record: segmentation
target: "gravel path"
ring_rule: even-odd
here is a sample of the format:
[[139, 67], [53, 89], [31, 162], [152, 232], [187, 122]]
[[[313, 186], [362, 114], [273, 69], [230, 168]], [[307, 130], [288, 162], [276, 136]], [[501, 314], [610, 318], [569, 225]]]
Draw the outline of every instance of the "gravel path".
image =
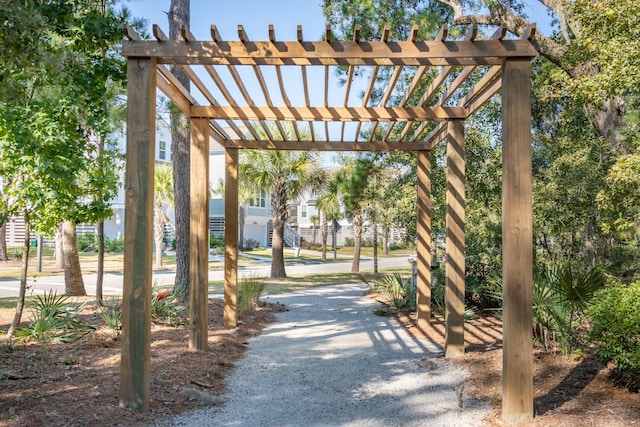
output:
[[481, 419], [490, 412], [489, 405], [469, 399], [464, 392], [464, 381], [469, 375], [464, 369], [444, 360], [440, 349], [418, 341], [408, 335], [401, 325], [393, 318], [375, 316], [372, 311], [376, 303], [362, 296], [365, 289], [363, 285], [342, 285], [309, 289], [291, 294], [270, 297], [265, 300], [283, 302], [290, 310], [278, 315], [278, 320], [250, 342], [245, 356], [230, 375], [224, 404], [166, 420], [165, 426], [385, 426], [466, 426], [481, 425]]

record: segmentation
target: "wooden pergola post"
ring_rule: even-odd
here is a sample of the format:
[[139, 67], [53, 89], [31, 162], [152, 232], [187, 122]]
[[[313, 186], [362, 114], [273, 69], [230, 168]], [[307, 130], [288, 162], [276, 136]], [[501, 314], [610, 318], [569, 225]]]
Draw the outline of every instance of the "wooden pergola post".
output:
[[533, 419], [532, 295], [533, 289], [532, 181], [531, 120], [530, 96], [531, 92], [529, 58], [505, 60], [503, 70], [502, 97], [503, 146], [502, 153], [503, 162], [502, 166], [503, 254], [503, 310], [504, 326], [502, 418], [509, 423]]
[[237, 326], [237, 305], [238, 279], [237, 275], [238, 257], [238, 158], [239, 156], [238, 149], [228, 148], [225, 151], [225, 160], [226, 164], [225, 175], [225, 231], [224, 274], [224, 310], [223, 315], [225, 327], [233, 327]]
[[465, 161], [464, 138], [464, 120], [449, 120], [447, 126], [446, 150], [447, 158], [446, 215], [446, 286], [445, 290], [446, 312], [446, 333], [445, 354], [447, 358], [460, 356], [464, 354], [464, 325], [465, 269]]
[[124, 262], [123, 283], [123, 309], [120, 377], [120, 407], [143, 411], [149, 411], [150, 365], [150, 334], [151, 312], [152, 273], [153, 210], [156, 96], [156, 60], [152, 58], [140, 58], [133, 57], [127, 59], [127, 132], [125, 189], [126, 193]]
[[431, 270], [431, 247], [432, 243], [431, 228], [431, 174], [430, 151], [420, 149], [417, 153], [417, 232], [418, 239], [417, 248], [417, 327], [423, 331], [426, 331], [430, 324], [431, 316], [431, 283], [432, 279]]
[[209, 209], [209, 120], [205, 118], [191, 118], [190, 203], [191, 212], [190, 225], [190, 283], [189, 350], [203, 352], [207, 350], [208, 332], [208, 264], [209, 242], [208, 217]]

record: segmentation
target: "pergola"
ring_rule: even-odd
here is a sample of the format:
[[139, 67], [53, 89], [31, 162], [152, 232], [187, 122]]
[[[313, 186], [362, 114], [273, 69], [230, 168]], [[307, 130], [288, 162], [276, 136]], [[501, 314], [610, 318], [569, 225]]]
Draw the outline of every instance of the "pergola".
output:
[[[207, 350], [208, 228], [209, 147], [211, 138], [223, 146], [226, 154], [225, 213], [224, 322], [233, 328], [237, 321], [238, 149], [266, 149], [337, 151], [417, 151], [418, 177], [417, 318], [420, 329], [430, 326], [431, 249], [430, 151], [441, 142], [446, 142], [446, 358], [464, 354], [465, 233], [465, 169], [464, 124], [466, 119], [499, 91], [502, 97], [503, 291], [504, 341], [503, 374], [503, 418], [509, 422], [533, 418], [532, 369], [532, 257], [530, 61], [537, 53], [531, 42], [536, 27], [531, 26], [517, 39], [505, 39], [506, 30], [500, 27], [489, 39], [477, 40], [477, 27], [471, 27], [462, 40], [447, 40], [448, 30], [444, 26], [433, 41], [417, 40], [418, 27], [413, 28], [407, 40], [392, 40], [388, 26], [377, 41], [362, 41], [357, 27], [353, 41], [335, 41], [328, 26], [323, 41], [305, 41], [299, 25], [295, 41], [278, 41], [271, 25], [267, 41], [250, 41], [242, 26], [238, 26], [239, 41], [223, 41], [215, 26], [211, 26], [211, 41], [197, 41], [187, 28], [182, 31], [183, 40], [170, 40], [154, 25], [155, 40], [143, 40], [129, 27], [122, 48], [128, 64], [127, 144], [123, 338], [122, 345], [120, 406], [148, 411], [149, 392], [154, 152], [157, 87], [191, 119], [190, 207], [190, 351]], [[329, 77], [336, 67], [345, 67], [344, 103], [329, 100]], [[285, 71], [299, 73], [305, 103], [292, 104]], [[349, 96], [356, 73], [370, 76], [360, 105], [350, 105]], [[178, 65], [190, 79], [190, 91], [173, 76], [167, 65]], [[250, 93], [245, 80], [247, 70], [257, 79], [261, 93]], [[400, 77], [413, 75], [407, 89], [398, 97]], [[339, 138], [329, 131], [329, 122], [340, 122]], [[319, 92], [324, 102], [312, 103], [310, 94]], [[319, 68], [324, 74], [322, 79], [308, 77]], [[391, 77], [381, 82], [376, 77], [382, 72]], [[358, 125], [351, 134], [346, 122]], [[233, 78], [223, 80], [222, 71]], [[282, 101], [274, 101], [274, 90]], [[267, 79], [267, 71], [276, 78]]]

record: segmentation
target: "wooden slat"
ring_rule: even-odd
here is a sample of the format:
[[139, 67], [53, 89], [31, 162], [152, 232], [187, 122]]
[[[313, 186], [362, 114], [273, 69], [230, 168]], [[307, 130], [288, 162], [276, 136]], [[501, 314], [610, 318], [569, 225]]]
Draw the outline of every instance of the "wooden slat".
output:
[[[309, 92], [308, 79], [307, 75], [306, 66], [301, 66], [302, 79], [303, 83], [304, 96], [305, 100], [305, 105], [307, 108], [310, 107], [310, 101]], [[310, 130], [310, 136], [312, 141], [315, 141], [315, 135], [314, 126], [312, 121], [308, 121], [309, 126]], [[300, 36], [301, 38], [301, 28], [299, 25]]]
[[281, 150], [324, 151], [407, 151], [426, 150], [430, 149], [428, 144], [423, 142], [407, 142], [385, 141], [360, 142], [356, 141], [318, 141], [314, 142], [310, 141], [294, 141], [244, 140], [231, 140], [224, 143], [224, 147], [243, 149], [264, 149], [268, 150], [277, 149]]
[[[182, 70], [185, 74], [196, 87], [213, 106], [218, 106], [220, 105], [208, 88], [190, 66], [184, 64], [180, 66]], [[234, 122], [230, 120], [226, 120], [227, 125], [232, 129], [239, 135], [243, 133]], [[200, 116], [195, 116], [192, 113], [192, 116], [198, 117]]]
[[190, 291], [189, 318], [189, 351], [206, 352], [208, 339], [208, 266], [209, 244], [209, 151], [209, 120], [201, 118], [192, 118], [190, 124], [191, 133], [190, 142], [190, 252], [189, 257], [190, 267], [189, 271]]
[[123, 29], [124, 34], [129, 40], [133, 41], [137, 41], [142, 40], [142, 39], [132, 26], [130, 24], [126, 24]]
[[467, 110], [463, 107], [381, 107], [332, 107], [328, 108], [320, 107], [297, 107], [293, 108], [281, 107], [242, 107], [220, 106], [200, 106], [191, 108], [190, 114], [195, 117], [208, 117], [213, 119], [270, 120], [293, 121], [330, 121], [343, 122], [360, 121], [373, 122], [439, 120], [444, 120], [452, 118], [467, 118]]
[[165, 65], [157, 65], [157, 71], [174, 89], [174, 90], [179, 92], [189, 104], [194, 105], [200, 105], [197, 101], [191, 94], [180, 82], [173, 74]]
[[[403, 66], [395, 67], [387, 87], [381, 99], [380, 103], [381, 107], [385, 107], [401, 74], [403, 70]], [[370, 142], [375, 138], [375, 132], [379, 123], [378, 121], [374, 121], [372, 127], [371, 133], [369, 137]]]
[[[380, 67], [376, 65], [373, 69], [366, 92], [364, 94], [362, 105], [363, 107], [367, 107], [368, 104], [375, 86]], [[387, 42], [390, 35], [390, 25], [384, 25], [383, 32], [381, 36], [381, 42]], [[358, 140], [360, 133], [362, 123], [358, 122], [356, 133], [356, 141]]]
[[446, 177], [447, 181], [446, 200], [446, 287], [445, 291], [446, 311], [446, 318], [445, 357], [449, 358], [464, 355], [464, 310], [465, 288], [465, 162], [464, 135], [464, 120], [452, 120], [448, 122], [447, 151], [447, 166]]
[[[430, 98], [431, 98], [453, 70], [453, 67], [449, 66], [445, 66], [431, 83], [425, 91], [416, 105], [421, 106], [426, 105]], [[411, 140], [417, 140], [422, 132], [428, 125], [428, 123], [423, 123], [415, 131]], [[408, 134], [410, 130], [410, 126], [406, 126], [401, 133], [400, 140], [404, 140]]]
[[127, 61], [127, 159], [125, 179], [126, 194], [125, 207], [125, 233], [123, 283], [123, 302], [122, 337], [120, 371], [120, 390], [119, 403], [121, 407], [142, 411], [149, 411], [150, 369], [150, 341], [152, 277], [153, 207], [154, 189], [154, 170], [156, 102], [156, 65], [154, 59], [132, 58]]
[[432, 243], [431, 232], [431, 163], [429, 157], [431, 152], [424, 150], [417, 152], [417, 231], [418, 241], [416, 250], [417, 256], [417, 306], [416, 315], [418, 328], [423, 331], [427, 331], [431, 320], [431, 247]]
[[234, 148], [226, 148], [225, 153], [225, 235], [224, 288], [224, 324], [228, 327], [233, 327], [237, 326], [237, 316], [238, 278], [237, 274], [238, 262], [238, 150]]
[[202, 41], [185, 44], [181, 41], [122, 41], [122, 48], [124, 57], [156, 57], [159, 63], [196, 63], [200, 65], [209, 64], [254, 65], [376, 65], [384, 66], [399, 65], [409, 66], [430, 65], [500, 65], [503, 58], [532, 58], [538, 55], [530, 40], [512, 40], [446, 41], [396, 41], [359, 43], [350, 41], [314, 42], [232, 42], [219, 42]]
[[533, 253], [532, 210], [532, 165], [530, 96], [531, 92], [530, 65], [529, 60], [507, 60], [503, 68], [502, 87], [502, 187], [503, 306], [504, 328], [502, 418], [509, 424], [533, 419], [533, 359], [532, 336]]
[[166, 79], [164, 77], [160, 72], [157, 72], [157, 85], [160, 90], [168, 97], [170, 101], [174, 103], [184, 114], [189, 115], [190, 109], [192, 105], [191, 103], [183, 93]]

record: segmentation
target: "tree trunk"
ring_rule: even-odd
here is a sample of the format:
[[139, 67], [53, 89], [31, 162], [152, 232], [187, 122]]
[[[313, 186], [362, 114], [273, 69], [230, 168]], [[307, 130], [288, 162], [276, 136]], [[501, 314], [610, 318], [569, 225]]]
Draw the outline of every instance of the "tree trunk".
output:
[[238, 210], [238, 229], [239, 233], [238, 242], [238, 248], [243, 251], [244, 248], [244, 229], [246, 217], [245, 210], [245, 203], [239, 203]]
[[383, 251], [385, 255], [389, 255], [389, 235], [390, 231], [388, 227], [384, 226], [383, 227]]
[[315, 247], [316, 244], [317, 230], [316, 225], [314, 222], [312, 225], [312, 242]]
[[62, 225], [64, 262], [65, 290], [66, 295], [73, 296], [85, 296], [86, 292], [81, 271], [78, 252], [76, 230], [75, 225], [70, 221], [64, 221]]
[[[102, 306], [103, 296], [104, 261], [104, 220], [100, 220], [97, 225], [97, 233], [98, 255], [97, 266], [96, 289], [96, 303], [98, 307]], [[98, 154], [100, 161], [99, 167], [101, 175], [104, 173], [104, 169], [101, 155], [104, 149], [104, 139], [100, 136], [96, 135], [98, 139]], [[102, 13], [104, 13], [104, 6], [102, 9]], [[101, 203], [103, 201], [101, 196], [100, 201]]]
[[98, 262], [97, 267], [96, 290], [96, 303], [98, 306], [102, 306], [103, 296], [103, 288], [104, 266], [104, 257], [105, 253], [104, 238], [104, 221], [100, 221], [98, 224], [98, 230], [97, 234], [98, 244]]
[[7, 246], [6, 241], [6, 228], [7, 222], [5, 221], [0, 227], [0, 261], [4, 261], [8, 260]]
[[28, 263], [30, 247], [30, 238], [29, 215], [26, 211], [24, 214], [24, 230], [25, 234], [23, 246], [22, 263], [20, 285], [15, 315], [7, 333], [8, 337], [12, 336], [15, 330], [19, 327], [24, 307], [26, 291], [28, 267]]
[[61, 271], [64, 269], [64, 253], [63, 246], [62, 227], [62, 223], [57, 228], [54, 235], [55, 253], [56, 266], [56, 270]]
[[338, 224], [336, 220], [334, 219], [332, 223], [332, 241], [333, 255], [333, 259], [336, 260], [337, 258], [337, 226]]
[[326, 215], [323, 214], [322, 217], [321, 229], [322, 247], [322, 260], [326, 260], [327, 248], [328, 228], [328, 224], [327, 220]]
[[362, 227], [362, 216], [359, 214], [353, 218], [354, 242], [354, 252], [352, 264], [351, 272], [359, 272], [360, 262], [361, 249]]
[[283, 182], [282, 185], [276, 186], [276, 189], [271, 196], [273, 230], [272, 243], [272, 253], [271, 278], [281, 278], [286, 277], [284, 258], [284, 229], [287, 216], [288, 201], [286, 197], [286, 186]]
[[155, 266], [158, 267], [162, 266], [162, 259], [164, 244], [164, 227], [167, 221], [166, 217], [162, 208], [162, 202], [154, 202], [154, 239], [156, 252], [155, 253]]
[[611, 145], [613, 152], [619, 155], [624, 155], [629, 153], [629, 148], [624, 143], [624, 137], [621, 131], [624, 127], [625, 123], [624, 121], [625, 101], [623, 96], [618, 96], [609, 100], [605, 100], [598, 106], [587, 106], [587, 110], [591, 115], [595, 126], [598, 130], [601, 136], [605, 138]]
[[[188, 117], [174, 109], [171, 114], [172, 153], [174, 192], [176, 247], [176, 264], [175, 289], [183, 301], [188, 301], [190, 292], [189, 283], [190, 213], [190, 140]], [[172, 0], [168, 15], [170, 38], [177, 40], [182, 39], [181, 33], [182, 27], [190, 28], [190, 0]], [[188, 91], [190, 87], [190, 81], [179, 66], [171, 66], [171, 71]]]
[[373, 271], [376, 275], [378, 272], [378, 232], [377, 225], [374, 220], [373, 225], [373, 253], [374, 271]]

